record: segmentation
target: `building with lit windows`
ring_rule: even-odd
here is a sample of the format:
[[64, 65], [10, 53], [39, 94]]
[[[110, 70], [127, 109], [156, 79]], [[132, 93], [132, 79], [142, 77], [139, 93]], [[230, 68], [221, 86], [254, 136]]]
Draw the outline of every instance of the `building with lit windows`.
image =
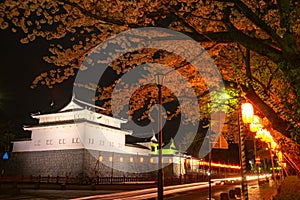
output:
[[[38, 120], [38, 124], [34, 125], [24, 126], [24, 130], [31, 131], [31, 138], [26, 140], [16, 141], [13, 142], [13, 147], [14, 161], [19, 164], [14, 167], [14, 173], [21, 175], [78, 176], [78, 175], [89, 176], [97, 175], [102, 176], [110, 175], [119, 176], [129, 173], [143, 172], [147, 172], [151, 171], [151, 165], [157, 165], [157, 156], [151, 152], [151, 148], [155, 142], [155, 137], [150, 138], [143, 143], [129, 144], [126, 143], [126, 135], [132, 135], [132, 131], [122, 129], [121, 125], [127, 120], [114, 118], [94, 111], [96, 109], [104, 109], [93, 105], [89, 104], [73, 98], [69, 104], [57, 112], [53, 113], [42, 113], [32, 114], [32, 117]], [[169, 151], [169, 157], [167, 154], [165, 159], [170, 160], [177, 151]], [[153, 148], [152, 151], [158, 151]]]
[[[94, 111], [104, 109], [73, 98], [70, 103], [56, 113], [40, 113], [32, 114], [32, 117], [38, 120], [38, 124], [24, 126], [24, 130], [31, 131], [31, 138], [26, 140], [14, 141], [12, 153], [9, 164], [5, 167], [10, 169], [5, 175], [39, 176], [84, 177], [90, 177], [97, 176], [101, 177], [126, 176], [136, 175], [140, 176], [152, 174], [156, 175], [158, 157], [157, 142], [155, 136], [148, 138], [142, 142], [136, 143], [126, 143], [126, 137], [132, 135], [132, 131], [123, 129], [122, 124], [128, 122], [123, 119], [119, 119], [105, 115]], [[166, 144], [163, 150], [163, 164], [167, 167], [165, 171], [165, 176], [172, 175], [178, 176], [186, 174], [189, 171], [193, 173], [200, 173], [204, 174], [208, 164], [180, 153], [175, 146], [173, 140], [168, 144]], [[229, 148], [226, 142], [222, 136], [217, 144], [218, 148]], [[217, 165], [220, 167], [228, 167], [224, 165]]]

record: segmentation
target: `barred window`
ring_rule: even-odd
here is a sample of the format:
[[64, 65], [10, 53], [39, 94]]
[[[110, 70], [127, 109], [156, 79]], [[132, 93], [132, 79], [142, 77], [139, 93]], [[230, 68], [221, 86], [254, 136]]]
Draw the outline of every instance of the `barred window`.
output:
[[59, 139], [59, 144], [66, 144], [66, 140], [64, 139]]

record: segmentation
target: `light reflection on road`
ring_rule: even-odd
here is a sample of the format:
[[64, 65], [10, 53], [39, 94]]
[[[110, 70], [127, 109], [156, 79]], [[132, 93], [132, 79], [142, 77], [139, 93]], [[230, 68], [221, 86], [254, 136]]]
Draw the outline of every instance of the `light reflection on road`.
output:
[[[128, 200], [130, 197], [130, 200], [140, 200], [145, 199], [156, 198], [157, 196], [157, 188], [149, 188], [151, 189], [146, 189], [133, 191], [123, 192], [111, 194], [97, 195], [87, 197], [83, 197], [74, 199], [72, 200], [98, 199], [105, 200], [109, 200], [113, 199], [118, 200]], [[180, 185], [170, 186], [165, 186], [164, 189], [164, 195], [170, 195], [174, 194], [181, 193], [198, 190], [208, 188], [209, 184], [206, 182], [201, 182], [197, 183], [185, 184]], [[237, 183], [241, 181], [241, 177], [234, 177], [230, 178], [212, 179], [212, 187], [215, 187], [217, 185], [221, 185], [225, 183], [230, 183], [232, 184]], [[257, 180], [258, 176], [256, 175], [250, 175], [246, 177], [248, 182], [249, 181]], [[260, 178], [265, 178], [271, 176], [269, 175], [261, 175]], [[213, 194], [215, 195], [219, 195], [220, 191], [218, 194]]]

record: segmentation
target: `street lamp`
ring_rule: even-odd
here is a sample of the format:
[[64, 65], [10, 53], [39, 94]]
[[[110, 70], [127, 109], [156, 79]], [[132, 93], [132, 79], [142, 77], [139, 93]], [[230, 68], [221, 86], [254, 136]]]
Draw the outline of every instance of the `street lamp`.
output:
[[212, 190], [211, 183], [212, 181], [211, 182], [212, 177], [211, 179], [212, 173], [211, 167], [212, 157], [212, 143], [213, 142], [209, 141], [210, 145], [209, 161], [209, 170], [208, 174], [209, 188], [209, 200], [213, 199], [212, 198]]
[[240, 111], [238, 117], [239, 130], [239, 134], [240, 160], [241, 170], [242, 186], [242, 190], [245, 200], [248, 200], [248, 192], [246, 180], [246, 159], [245, 152], [244, 135], [242, 131], [242, 126], [240, 123], [240, 118], [242, 118], [242, 121], [247, 124], [251, 123], [252, 122], [254, 118], [254, 114], [253, 107], [250, 103], [243, 103], [241, 107], [242, 116], [240, 116]]
[[273, 140], [273, 138], [268, 130], [264, 129], [261, 129], [258, 133], [257, 131], [257, 135], [260, 139], [261, 137], [261, 141], [266, 142], [268, 146], [270, 152], [270, 156], [272, 167], [272, 169], [274, 181], [276, 188], [277, 188], [276, 174], [275, 172], [273, 156], [272, 149], [276, 150], [274, 149], [277, 147], [277, 143]]
[[262, 121], [260, 117], [256, 115], [254, 115], [253, 121], [250, 125], [249, 128], [250, 126], [250, 131], [255, 133], [259, 131], [263, 126], [262, 125]]
[[155, 80], [158, 88], [158, 92], [159, 106], [160, 104], [159, 109], [159, 130], [158, 149], [159, 153], [158, 166], [158, 186], [157, 184], [158, 190], [158, 200], [163, 200], [163, 188], [164, 182], [163, 177], [164, 177], [163, 173], [162, 156], [162, 116], [162, 90], [161, 90], [164, 79], [164, 74], [159, 74], [159, 73], [155, 75]]
[[211, 135], [212, 133], [211, 124], [209, 127], [209, 134], [207, 140], [208, 138], [209, 144], [209, 151], [210, 149], [209, 156], [209, 167], [208, 165], [209, 169], [207, 174], [208, 176], [209, 192], [209, 198], [207, 199], [211, 200], [212, 198], [212, 185], [211, 187], [212, 179], [212, 150], [216, 142], [215, 143]]
[[[256, 131], [257, 132], [263, 127], [261, 121], [262, 121], [261, 118], [256, 115], [254, 115], [253, 121], [250, 125], [249, 127], [251, 132], [254, 132], [256, 135]], [[260, 159], [257, 155], [256, 138], [257, 137], [255, 134], [254, 139], [254, 148], [255, 164], [255, 170], [257, 170], [257, 176], [258, 186], [259, 184], [259, 172], [260, 174], [259, 169]]]
[[283, 177], [283, 157], [282, 152], [278, 149], [277, 148], [276, 154], [277, 156], [280, 169], [280, 183], [281, 183], [283, 179], [282, 175]]
[[242, 103], [242, 119], [244, 123], [248, 124], [253, 122], [254, 118], [254, 113], [252, 104], [248, 103], [244, 103], [243, 105]]

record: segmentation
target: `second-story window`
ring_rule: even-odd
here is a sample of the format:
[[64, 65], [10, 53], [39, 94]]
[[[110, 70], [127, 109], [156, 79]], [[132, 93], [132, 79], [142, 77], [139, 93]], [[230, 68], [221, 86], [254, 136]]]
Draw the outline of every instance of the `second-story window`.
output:
[[46, 139], [46, 145], [53, 145], [53, 140], [52, 139], [48, 139], [47, 141]]
[[80, 139], [78, 138], [72, 138], [72, 143], [80, 143]]
[[66, 144], [66, 140], [64, 139], [59, 139], [59, 144]]
[[88, 144], [94, 144], [94, 139], [93, 138], [89, 138], [88, 142], [90, 143]]

